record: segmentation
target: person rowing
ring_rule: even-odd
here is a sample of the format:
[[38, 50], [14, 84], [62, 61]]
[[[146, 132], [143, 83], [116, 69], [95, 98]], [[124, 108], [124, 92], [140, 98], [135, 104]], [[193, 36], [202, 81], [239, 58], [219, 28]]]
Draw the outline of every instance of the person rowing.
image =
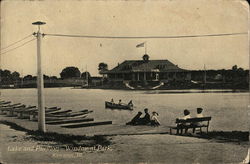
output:
[[133, 107], [133, 103], [131, 99], [128, 104], [130, 107]]

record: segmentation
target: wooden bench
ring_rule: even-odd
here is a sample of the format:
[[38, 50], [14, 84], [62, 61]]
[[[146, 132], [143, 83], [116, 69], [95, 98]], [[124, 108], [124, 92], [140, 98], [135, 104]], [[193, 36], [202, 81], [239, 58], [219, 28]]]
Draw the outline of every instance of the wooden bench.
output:
[[[205, 127], [206, 127], [206, 131], [208, 134], [209, 122], [211, 119], [211, 117], [203, 117], [199, 118], [192, 118], [184, 120], [182, 119], [176, 119], [176, 124], [178, 125], [170, 127], [170, 134], [172, 134], [172, 129], [176, 129], [177, 133], [175, 134], [179, 134], [179, 130], [181, 131], [181, 135], [183, 133], [183, 129], [185, 130], [185, 134], [186, 133], [188, 129], [192, 128], [193, 129], [193, 133], [194, 133], [196, 128], [199, 128], [201, 133], [202, 133], [202, 128]], [[203, 123], [206, 122], [205, 124]]]

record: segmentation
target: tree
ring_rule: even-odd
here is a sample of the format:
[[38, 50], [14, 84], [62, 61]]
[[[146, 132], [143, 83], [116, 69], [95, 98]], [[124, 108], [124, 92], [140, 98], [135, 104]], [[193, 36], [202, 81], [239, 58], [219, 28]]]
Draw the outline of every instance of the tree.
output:
[[58, 79], [57, 76], [51, 76], [50, 79], [53, 80], [57, 80]]
[[24, 76], [23, 80], [27, 81], [25, 80], [29, 81], [27, 80], [32, 80], [33, 78], [33, 76], [31, 75], [28, 75]]
[[237, 65], [234, 65], [232, 68], [233, 71], [237, 71], [238, 67], [237, 69]]
[[17, 80], [20, 79], [20, 73], [19, 73], [15, 71], [15, 73], [14, 71], [11, 75], [13, 80]]
[[108, 65], [106, 63], [102, 62], [103, 63], [99, 63], [98, 68], [99, 72], [103, 71], [107, 71], [108, 69]]
[[62, 79], [73, 78], [80, 77], [80, 72], [78, 68], [76, 67], [68, 67], [64, 68], [60, 74], [60, 76]]
[[1, 76], [4, 77], [8, 78], [11, 77], [11, 72], [8, 70], [4, 70], [1, 72]]
[[43, 79], [45, 80], [49, 80], [51, 78], [47, 75], [43, 75]]

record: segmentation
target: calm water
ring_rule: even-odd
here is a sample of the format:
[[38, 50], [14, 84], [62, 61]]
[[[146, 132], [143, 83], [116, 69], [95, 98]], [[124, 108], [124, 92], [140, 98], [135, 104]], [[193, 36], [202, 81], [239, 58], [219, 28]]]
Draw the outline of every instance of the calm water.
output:
[[[211, 129], [214, 130], [248, 130], [248, 112], [247, 112], [249, 101], [249, 93], [229, 93], [231, 92], [222, 93], [218, 92], [214, 93], [195, 93], [194, 90], [190, 90], [190, 93], [182, 93], [179, 91], [134, 91], [114, 90], [84, 89], [60, 88], [45, 88], [45, 101], [47, 107], [56, 106], [60, 107], [63, 109], [71, 109], [75, 111], [85, 109], [89, 109], [95, 111], [89, 115], [97, 120], [112, 120], [116, 124], [123, 124], [129, 121], [138, 111], [142, 111], [145, 107], [149, 108], [150, 112], [155, 111], [159, 112], [159, 119], [163, 125], [173, 125], [176, 118], [182, 116], [183, 110], [188, 108], [194, 116], [197, 107], [203, 107], [205, 116], [212, 116]], [[5, 89], [1, 91], [1, 99], [5, 100], [9, 100], [16, 103], [20, 102], [27, 105], [37, 105], [36, 89]], [[134, 111], [111, 110], [105, 109], [104, 104], [105, 100], [109, 100], [112, 98], [116, 101], [122, 99], [124, 103], [132, 99], [135, 106]]]

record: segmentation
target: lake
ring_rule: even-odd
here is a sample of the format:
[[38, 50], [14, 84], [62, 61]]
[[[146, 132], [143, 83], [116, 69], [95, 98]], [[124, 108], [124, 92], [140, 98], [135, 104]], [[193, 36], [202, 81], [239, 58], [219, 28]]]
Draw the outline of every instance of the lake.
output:
[[[63, 109], [71, 109], [75, 111], [86, 109], [95, 111], [88, 116], [96, 119], [97, 120], [112, 120], [114, 124], [124, 124], [130, 120], [139, 111], [143, 111], [144, 108], [148, 108], [150, 112], [155, 111], [159, 113], [159, 119], [162, 125], [174, 125], [175, 119], [178, 117], [182, 117], [184, 109], [188, 109], [191, 111], [191, 115], [195, 116], [197, 107], [201, 107], [204, 109], [203, 114], [205, 116], [212, 116], [212, 120], [210, 124], [210, 130], [221, 130], [225, 131], [240, 130], [249, 130], [248, 125], [249, 109], [249, 92], [230, 92], [230, 90], [225, 90], [222, 92], [218, 90], [206, 90], [205, 92], [200, 90], [179, 90], [171, 91], [167, 90], [149, 91], [114, 90], [90, 89], [55, 88], [45, 88], [45, 103], [47, 107], [57, 106]], [[5, 89], [1, 90], [1, 99], [11, 101], [14, 103], [22, 103], [26, 105], [37, 105], [37, 90], [33, 88], [29, 89]], [[112, 97], [116, 103], [120, 99], [126, 103], [132, 100], [135, 106], [133, 111], [105, 109], [104, 101], [111, 100]]]

